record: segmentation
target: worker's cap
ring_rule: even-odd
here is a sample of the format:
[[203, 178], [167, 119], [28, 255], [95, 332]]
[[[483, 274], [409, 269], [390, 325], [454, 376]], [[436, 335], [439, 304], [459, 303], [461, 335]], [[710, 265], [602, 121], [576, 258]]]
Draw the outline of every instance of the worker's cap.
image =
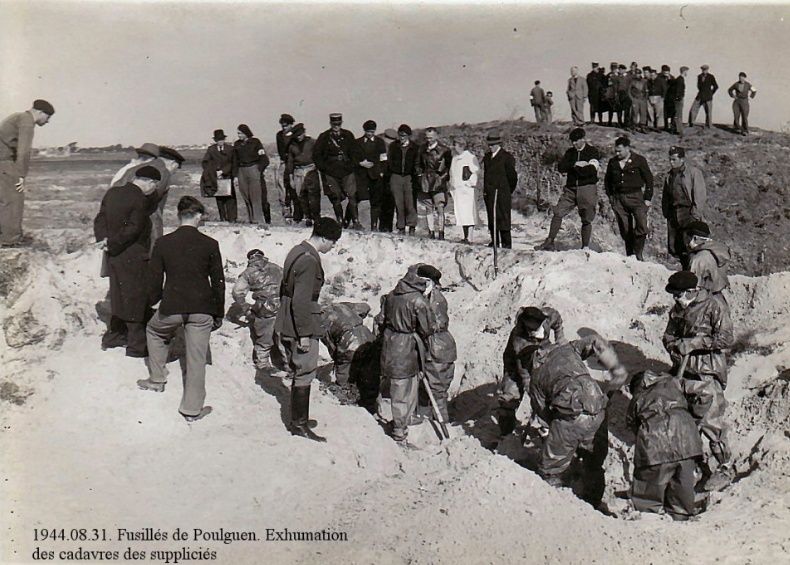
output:
[[54, 108], [51, 103], [42, 99], [38, 99], [33, 102], [33, 109], [38, 110], [52, 116], [55, 112]]
[[303, 123], [298, 123], [293, 126], [293, 127], [291, 132], [294, 137], [297, 137], [306, 132], [305, 127]]
[[387, 128], [384, 133], [384, 137], [391, 140], [397, 140], [398, 136], [398, 132], [393, 128]]
[[397, 132], [399, 136], [400, 135], [405, 135], [409, 136], [412, 134], [412, 130], [410, 126], [406, 124], [401, 124], [398, 128]]
[[627, 68], [624, 64], [620, 64], [618, 67], [618, 68], [623, 70], [627, 69]]
[[501, 135], [498, 130], [494, 130], [487, 133], [486, 142], [490, 144], [501, 144]]
[[632, 67], [638, 67], [638, 63], [634, 61], [632, 61], [630, 65]]
[[442, 274], [437, 268], [432, 265], [428, 264], [421, 264], [417, 269], [416, 274], [421, 277], [431, 279], [435, 283], [439, 285]]
[[683, 147], [677, 146], [672, 146], [669, 150], [669, 156], [677, 156], [681, 158], [685, 158], [685, 150]]
[[341, 124], [343, 120], [343, 118], [342, 113], [331, 113], [330, 112], [329, 117], [330, 124]]
[[597, 62], [593, 62], [592, 61], [591, 66], [594, 68], [598, 67], [599, 64]]
[[280, 125], [289, 125], [294, 124], [295, 120], [294, 117], [289, 114], [281, 114], [279, 121]]
[[642, 75], [642, 70], [638, 68], [637, 67], [634, 71], [634, 74], [637, 75]]
[[681, 73], [689, 70], [690, 69], [686, 66], [681, 66], [679, 70]]
[[150, 165], [146, 165], [137, 170], [135, 174], [136, 178], [158, 181], [162, 180], [160, 171], [156, 168]]
[[610, 68], [616, 68], [618, 67], [618, 63], [616, 62], [611, 62], [610, 64]]
[[691, 222], [686, 226], [685, 230], [689, 236], [698, 236], [707, 238], [710, 237], [710, 228], [706, 222], [698, 220], [696, 220]]
[[179, 152], [174, 149], [164, 146], [160, 146], [159, 151], [159, 157], [163, 159], [168, 159], [176, 161], [180, 167], [185, 159]]
[[248, 260], [250, 260], [254, 257], [258, 256], [262, 257], [266, 257], [263, 251], [259, 249], [256, 248], [249, 251], [246, 256]]
[[709, 66], [706, 64], [704, 64], [700, 66], [701, 70], [705, 71], [709, 70]]
[[748, 75], [744, 72], [739, 72], [739, 77], [743, 77], [746, 78], [747, 76]]
[[661, 66], [661, 71], [664, 72], [669, 72], [670, 70], [670, 66], [665, 64]]
[[326, 217], [321, 217], [314, 222], [312, 234], [313, 236], [320, 237], [333, 241], [339, 240], [342, 234], [342, 226], [334, 219]]
[[570, 132], [569, 137], [572, 142], [580, 140], [586, 137], [586, 133], [583, 128], [577, 127]]
[[226, 139], [226, 135], [224, 133], [223, 129], [215, 129], [213, 135], [213, 140], [216, 141], [222, 140]]
[[530, 306], [531, 307], [526, 307], [521, 310], [518, 316], [518, 320], [528, 331], [536, 331], [541, 325], [547, 317], [543, 312], [543, 311], [536, 307]]
[[651, 72], [653, 69], [652, 70], [650, 66], [644, 66], [643, 68], [642, 66], [642, 71], [647, 72]]
[[154, 157], [159, 157], [160, 149], [158, 145], [151, 143], [144, 143], [139, 147], [135, 149], [137, 154], [142, 156], [144, 155]]
[[679, 271], [669, 277], [665, 290], [670, 293], [674, 294], [697, 288], [698, 282], [698, 278], [696, 274], [690, 271]]

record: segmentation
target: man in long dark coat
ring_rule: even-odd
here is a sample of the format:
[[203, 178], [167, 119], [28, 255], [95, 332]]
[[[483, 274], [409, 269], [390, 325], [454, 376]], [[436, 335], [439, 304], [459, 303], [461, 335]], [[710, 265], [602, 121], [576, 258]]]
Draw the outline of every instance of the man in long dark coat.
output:
[[[383, 167], [386, 163], [387, 148], [383, 139], [375, 135], [377, 125], [375, 121], [369, 120], [363, 124], [364, 135], [356, 140], [360, 147], [364, 158], [360, 163], [357, 172], [357, 186], [360, 193], [367, 192], [370, 200], [370, 211], [371, 231], [379, 231], [380, 216], [383, 200], [384, 183], [383, 178]], [[385, 163], [381, 162], [384, 155]]]
[[[235, 222], [237, 218], [237, 202], [235, 194], [235, 189], [232, 184], [232, 165], [233, 151], [232, 146], [225, 142], [226, 137], [222, 128], [214, 131], [213, 139], [215, 143], [209, 146], [202, 160], [203, 172], [200, 181], [201, 195], [207, 197], [215, 197], [219, 214], [221, 221]], [[220, 180], [227, 180], [230, 184], [230, 195], [217, 195]]]
[[[484, 176], [484, 198], [488, 221], [488, 225], [492, 240], [489, 246], [498, 245], [508, 249], [512, 247], [511, 234], [511, 195], [517, 187], [518, 176], [515, 167], [515, 160], [513, 156], [501, 147], [501, 138], [499, 132], [490, 132], [485, 139], [490, 150], [485, 155], [483, 160]], [[496, 226], [494, 219], [496, 215]]]
[[150, 312], [148, 301], [146, 280], [152, 224], [149, 217], [158, 202], [147, 197], [155, 192], [157, 184], [161, 179], [161, 173], [153, 166], [146, 166], [137, 170], [135, 180], [123, 186], [110, 187], [102, 200], [100, 210], [94, 221], [94, 233], [100, 248], [107, 251], [110, 283], [110, 294], [112, 321], [102, 340], [102, 348], [126, 346], [126, 355], [132, 357], [147, 357], [145, 327]]

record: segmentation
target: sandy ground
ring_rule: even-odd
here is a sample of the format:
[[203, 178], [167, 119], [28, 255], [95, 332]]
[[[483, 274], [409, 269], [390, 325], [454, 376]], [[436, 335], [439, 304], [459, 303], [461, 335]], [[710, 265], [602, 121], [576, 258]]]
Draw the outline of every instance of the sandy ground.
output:
[[[0, 562], [32, 563], [34, 551], [116, 550], [121, 561], [128, 546], [151, 557], [151, 550], [211, 550], [220, 563], [767, 563], [789, 562], [790, 558], [790, 273], [757, 278], [735, 276], [729, 297], [738, 339], [728, 390], [739, 481], [714, 496], [709, 512], [684, 525], [664, 517], [632, 514], [622, 497], [631, 471], [627, 463], [632, 438], [621, 424], [626, 397], [613, 399], [606, 497], [611, 516], [593, 510], [567, 490], [548, 487], [529, 468], [529, 455], [514, 435], [494, 451], [494, 385], [513, 316], [520, 304], [551, 304], [561, 311], [569, 334], [590, 326], [614, 342], [630, 370], [667, 363], [660, 340], [671, 299], [663, 290], [669, 271], [659, 264], [641, 264], [614, 253], [532, 253], [521, 236], [514, 251], [502, 253], [500, 275], [494, 280], [489, 249], [446, 242], [347, 233], [324, 261], [327, 278], [323, 298], [368, 301], [376, 313], [380, 294], [389, 290], [411, 262], [430, 262], [441, 268], [460, 354], [452, 387], [452, 439], [441, 444], [428, 423], [412, 430], [417, 450], [401, 450], [363, 409], [342, 405], [329, 392], [313, 387], [311, 410], [328, 442], [322, 445], [290, 436], [282, 423], [288, 412], [288, 384], [274, 379], [256, 380], [246, 331], [227, 323], [212, 336], [213, 365], [207, 370], [208, 399], [215, 412], [203, 421], [188, 425], [176, 412], [181, 392], [178, 363], [170, 364], [171, 380], [164, 395], [137, 391], [134, 380], [147, 376], [142, 361], [124, 357], [122, 350], [101, 351], [97, 304], [104, 299], [107, 282], [97, 277], [100, 257], [82, 234], [38, 231], [35, 238], [52, 242], [31, 251], [3, 251], [0, 351], [0, 453]], [[220, 241], [230, 288], [249, 248], [260, 247], [277, 263], [308, 231], [277, 227], [267, 236], [251, 228], [208, 226], [205, 231]], [[348, 542], [266, 541], [267, 529], [345, 532]], [[192, 529], [256, 532], [258, 541], [206, 541], [192, 537]], [[169, 532], [168, 541], [118, 541], [117, 528]], [[70, 541], [70, 529], [106, 529], [110, 541]], [[34, 541], [34, 528], [65, 529], [66, 540]], [[185, 542], [171, 539], [176, 527], [191, 533]]]

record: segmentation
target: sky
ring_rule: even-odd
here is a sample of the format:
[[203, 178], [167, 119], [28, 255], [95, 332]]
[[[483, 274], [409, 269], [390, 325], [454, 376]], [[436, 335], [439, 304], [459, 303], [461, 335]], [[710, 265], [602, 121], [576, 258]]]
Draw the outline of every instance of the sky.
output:
[[57, 111], [49, 125], [36, 130], [35, 147], [56, 146], [75, 141], [81, 146], [208, 143], [214, 128], [223, 128], [232, 139], [239, 123], [245, 123], [265, 142], [273, 140], [281, 112], [295, 115], [313, 137], [328, 127], [328, 113], [343, 112], [346, 127], [361, 135], [361, 123], [374, 118], [381, 129], [405, 123], [417, 127], [533, 116], [528, 95], [535, 79], [555, 94], [554, 119], [570, 119], [570, 111], [564, 94], [570, 67], [577, 64], [585, 75], [592, 62], [671, 66], [673, 73], [682, 65], [690, 67], [686, 108], [690, 106], [700, 65], [708, 63], [721, 88], [714, 101], [714, 121], [732, 123], [731, 101], [725, 91], [744, 70], [759, 93], [752, 103], [750, 125], [776, 130], [790, 126], [790, 4], [756, 5], [665, 4], [661, 5], [553, 4], [345, 4], [296, 4], [203, 2], [0, 1], [0, 117], [29, 108], [35, 98], [46, 98]]

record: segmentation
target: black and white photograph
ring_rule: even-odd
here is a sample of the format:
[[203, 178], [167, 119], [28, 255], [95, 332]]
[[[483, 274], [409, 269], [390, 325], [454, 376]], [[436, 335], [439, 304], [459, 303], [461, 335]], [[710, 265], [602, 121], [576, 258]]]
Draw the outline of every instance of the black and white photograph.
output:
[[451, 565], [504, 564], [776, 564], [790, 562], [790, 70], [790, 2], [581, 1], [323, 0], [0, 0], [0, 562]]

